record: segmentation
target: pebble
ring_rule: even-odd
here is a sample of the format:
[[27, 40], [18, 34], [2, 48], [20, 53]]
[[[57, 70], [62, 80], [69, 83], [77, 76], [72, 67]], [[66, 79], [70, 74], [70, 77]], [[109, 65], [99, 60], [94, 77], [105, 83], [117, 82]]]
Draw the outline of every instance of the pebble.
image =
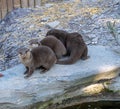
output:
[[53, 6], [53, 4], [48, 3], [44, 5], [46, 6], [44, 7], [49, 8]]
[[49, 17], [44, 17], [46, 18], [42, 18], [41, 21], [42, 22], [46, 22], [51, 18]]
[[49, 28], [53, 28], [57, 27], [60, 23], [59, 21], [52, 21], [54, 22], [50, 22], [45, 25]]
[[98, 37], [97, 37], [93, 39], [92, 40], [92, 44], [95, 45], [98, 43]]
[[66, 12], [66, 9], [62, 8], [58, 10], [60, 10], [60, 12]]
[[3, 21], [2, 20], [1, 25], [4, 25], [6, 23]]

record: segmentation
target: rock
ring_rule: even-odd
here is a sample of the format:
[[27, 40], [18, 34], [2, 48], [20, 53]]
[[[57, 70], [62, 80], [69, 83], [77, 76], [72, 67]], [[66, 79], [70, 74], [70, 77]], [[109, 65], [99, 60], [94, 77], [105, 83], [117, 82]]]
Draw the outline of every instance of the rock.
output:
[[120, 10], [119, 12], [120, 8], [120, 2], [117, 10], [117, 11], [120, 16]]
[[52, 21], [54, 22], [50, 22], [45, 25], [49, 28], [53, 28], [57, 27], [60, 23], [59, 21]]
[[120, 46], [112, 46], [112, 48], [111, 46], [112, 50], [120, 55]]
[[[1, 85], [0, 94], [0, 104], [0, 109], [12, 108], [14, 107], [18, 109], [21, 107], [21, 109], [24, 109], [25, 106], [30, 105], [26, 108], [32, 108], [30, 104], [35, 104], [33, 103], [39, 102], [43, 101], [43, 106], [47, 106], [46, 101], [52, 98], [56, 104], [61, 104], [62, 102], [65, 104], [67, 103], [71, 105], [72, 99], [74, 101], [79, 99], [73, 98], [76, 96], [82, 98], [81, 96], [94, 95], [95, 93], [100, 95], [105, 88], [114, 92], [119, 92], [119, 77], [109, 82], [109, 88], [106, 84], [100, 83], [96, 83], [96, 81], [104, 81], [104, 80], [108, 82], [110, 78], [113, 78], [117, 76], [117, 71], [111, 72], [112, 69], [120, 67], [119, 63], [120, 49], [114, 49], [115, 52], [109, 50], [104, 47], [97, 47], [93, 46], [92, 49], [89, 46], [89, 51], [90, 59], [83, 61], [79, 60], [76, 64], [63, 66], [64, 65], [56, 65], [48, 72], [44, 74], [39, 74], [39, 71], [37, 69], [30, 79], [25, 80], [23, 77], [23, 73], [25, 69], [23, 65], [19, 65], [14, 68], [8, 70], [4, 72], [5, 76], [0, 78]], [[115, 26], [117, 30], [117, 33], [119, 33], [120, 27], [119, 21], [120, 9], [120, 5], [119, 0], [110, 0], [107, 3], [105, 0], [101, 1], [93, 0], [90, 3], [89, 0], [80, 1], [76, 0], [58, 0], [64, 2], [59, 4], [57, 0], [49, 0], [47, 2], [54, 1], [54, 4], [48, 4], [45, 6], [41, 6], [40, 8], [30, 9], [22, 8], [16, 9], [9, 13], [0, 23], [0, 39], [7, 37], [6, 41], [0, 44], [2, 50], [0, 56], [0, 71], [4, 70], [18, 64], [17, 49], [22, 46], [28, 46], [27, 42], [30, 38], [34, 38], [38, 37], [43, 38], [48, 30], [44, 25], [47, 23], [55, 22], [47, 26], [50, 28], [57, 28], [66, 30], [69, 32], [78, 32], [83, 31], [84, 35], [82, 35], [88, 45], [89, 44], [111, 45], [112, 47], [116, 43], [113, 37], [109, 37], [110, 33], [107, 29], [106, 22], [109, 21], [115, 22]], [[95, 100], [101, 99], [101, 97], [97, 97], [100, 99], [95, 98]], [[51, 100], [48, 104], [52, 105]], [[86, 39], [85, 36], [90, 36]], [[90, 100], [92, 99], [94, 101], [91, 96], [90, 96]], [[103, 72], [107, 70], [108, 68], [108, 72]], [[82, 101], [81, 98], [78, 102]], [[72, 5], [74, 8], [70, 8]], [[115, 57], [112, 60], [111, 57]], [[38, 104], [42, 106], [42, 104], [38, 103]], [[106, 96], [104, 97], [107, 101]], [[46, 107], [41, 107], [44, 109]], [[114, 98], [110, 98], [114, 100]], [[71, 100], [67, 99], [70, 98]], [[115, 64], [118, 63], [118, 65]]]
[[112, 84], [110, 84], [108, 88], [110, 91], [117, 92], [120, 94], [120, 77], [117, 77], [117, 78], [113, 80]]
[[34, 28], [35, 27], [34, 23], [32, 26], [31, 24], [29, 28]]
[[2, 21], [1, 24], [4, 25], [5, 23], [5, 21]]
[[46, 18], [42, 18], [41, 21], [41, 22], [45, 22], [49, 20], [51, 18], [49, 17], [44, 17]]
[[53, 6], [54, 5], [49, 3], [44, 5], [46, 6], [44, 7], [49, 8]]
[[92, 44], [97, 44], [98, 42], [98, 37], [92, 39]]
[[[16, 108], [19, 109], [23, 109], [26, 107], [27, 109], [39, 107], [40, 109], [44, 109], [48, 108], [52, 106], [56, 109], [54, 106], [56, 105], [61, 108], [68, 105], [74, 101], [77, 96], [84, 96], [84, 98], [89, 95], [95, 95], [93, 94], [100, 93], [101, 93], [104, 88], [102, 84], [103, 83], [93, 84], [99, 81], [106, 80], [106, 81], [113, 78], [117, 77], [119, 72], [120, 72], [120, 56], [112, 51], [109, 47], [99, 46], [90, 46], [88, 47], [89, 51], [89, 54], [90, 58], [86, 60], [80, 60], [74, 64], [70, 65], [59, 65], [57, 64], [52, 67], [49, 71], [43, 74], [38, 73], [41, 71], [37, 70], [33, 74], [30, 78], [26, 79], [25, 79], [23, 74], [26, 69], [25, 68], [22, 64], [19, 65], [7, 70], [3, 72], [0, 72], [5, 76], [1, 78], [0, 79], [0, 108], [4, 108], [4, 109], [8, 108], [12, 109]], [[70, 99], [74, 99], [69, 102], [69, 103], [65, 101]], [[96, 89], [100, 87], [98, 90]], [[92, 96], [90, 96], [91, 100]], [[91, 91], [89, 89], [90, 87]], [[95, 93], [94, 92], [95, 89]]]
[[65, 12], [67, 10], [63, 8], [62, 8], [58, 10], [60, 10], [60, 12]]

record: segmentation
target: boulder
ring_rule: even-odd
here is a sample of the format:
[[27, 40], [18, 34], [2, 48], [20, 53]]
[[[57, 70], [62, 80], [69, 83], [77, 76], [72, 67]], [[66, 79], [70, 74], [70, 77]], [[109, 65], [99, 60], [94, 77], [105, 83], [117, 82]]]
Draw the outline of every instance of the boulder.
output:
[[[5, 71], [1, 72], [4, 76], [0, 78], [0, 109], [29, 109], [33, 108], [40, 109], [55, 109], [67, 107], [74, 104], [80, 102], [78, 103], [83, 102], [91, 100], [102, 100], [103, 96], [94, 99], [94, 95], [102, 93], [103, 89], [105, 91], [111, 90], [114, 91], [114, 82], [112, 82], [108, 84], [106, 82], [113, 80], [117, 77], [118, 78], [116, 82], [116, 87], [119, 86], [117, 82], [120, 82], [119, 74], [120, 72], [120, 55], [112, 51], [109, 47], [101, 46], [88, 46], [89, 53], [87, 54], [91, 57], [90, 58], [86, 60], [80, 60], [74, 64], [70, 65], [59, 65], [57, 64], [52, 67], [49, 71], [43, 74], [40, 74], [40, 70], [36, 70], [31, 77], [25, 79], [23, 74], [26, 69], [25, 69], [24, 65], [21, 64], [14, 67]], [[118, 99], [120, 100], [119, 96], [116, 96], [116, 99], [114, 96], [113, 100]], [[117, 91], [120, 91], [120, 88], [117, 88]], [[90, 98], [86, 100], [86, 97], [90, 97]], [[104, 99], [106, 100], [109, 98], [105, 97]]]

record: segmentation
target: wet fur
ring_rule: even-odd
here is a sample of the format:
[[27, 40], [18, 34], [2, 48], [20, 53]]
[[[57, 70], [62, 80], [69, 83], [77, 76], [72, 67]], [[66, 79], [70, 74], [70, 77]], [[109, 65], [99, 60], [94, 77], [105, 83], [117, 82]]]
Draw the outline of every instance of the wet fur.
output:
[[37, 44], [39, 45], [37, 46], [42, 45], [44, 45], [49, 47], [53, 50], [56, 55], [57, 59], [61, 58], [62, 56], [66, 54], [66, 49], [62, 42], [55, 37], [51, 35], [47, 36], [49, 37], [46, 37], [40, 41], [39, 39], [33, 39], [29, 41], [30, 45]]
[[75, 32], [73, 33], [69, 33], [65, 31], [56, 29], [51, 29], [53, 30], [48, 31], [46, 35], [48, 37], [50, 35], [52, 35], [57, 38], [63, 43], [66, 48], [67, 52], [67, 56], [69, 56], [68, 59], [62, 60], [58, 60], [57, 63], [60, 64], [72, 64], [79, 60], [79, 59], [83, 59], [84, 60], [88, 58], [88, 50], [87, 46], [84, 41], [82, 37], [79, 33]]
[[31, 51], [29, 49], [25, 48], [19, 51], [19, 57], [21, 62], [25, 65], [27, 70], [26, 70], [24, 74], [28, 74], [24, 77], [28, 77], [31, 76], [35, 69], [38, 68], [42, 68], [42, 72], [46, 72], [47, 71], [55, 64], [57, 59], [56, 58], [55, 54], [54, 53], [49, 47], [45, 46], [41, 46], [33, 48]]

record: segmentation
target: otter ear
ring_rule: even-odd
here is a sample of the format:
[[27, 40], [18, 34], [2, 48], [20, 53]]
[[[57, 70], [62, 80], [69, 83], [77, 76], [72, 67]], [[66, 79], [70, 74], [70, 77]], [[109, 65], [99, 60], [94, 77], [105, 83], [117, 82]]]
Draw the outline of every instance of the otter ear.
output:
[[17, 50], [18, 54], [22, 55], [22, 49], [21, 48]]
[[30, 49], [29, 48], [25, 48], [24, 51], [24, 53], [26, 53], [30, 51]]
[[34, 44], [36, 39], [31, 39], [27, 42], [31, 45]]

